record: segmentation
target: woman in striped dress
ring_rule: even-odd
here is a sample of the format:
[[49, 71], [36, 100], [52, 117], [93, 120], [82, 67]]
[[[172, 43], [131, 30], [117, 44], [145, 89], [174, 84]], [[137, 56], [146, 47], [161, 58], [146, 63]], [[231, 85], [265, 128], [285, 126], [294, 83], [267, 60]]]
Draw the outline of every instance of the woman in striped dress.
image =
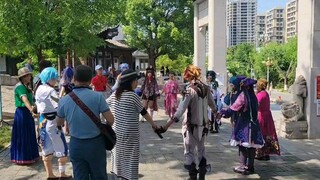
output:
[[139, 156], [140, 152], [139, 133], [139, 114], [141, 114], [151, 125], [154, 130], [158, 128], [157, 127], [149, 114], [140, 101], [140, 99], [133, 90], [137, 87], [137, 75], [135, 71], [131, 70], [127, 70], [122, 73], [119, 87], [107, 100], [112, 113], [115, 118], [115, 122], [113, 128], [117, 135], [117, 142], [114, 148], [111, 152], [111, 172], [115, 175], [120, 179], [128, 179], [133, 180], [138, 179]]

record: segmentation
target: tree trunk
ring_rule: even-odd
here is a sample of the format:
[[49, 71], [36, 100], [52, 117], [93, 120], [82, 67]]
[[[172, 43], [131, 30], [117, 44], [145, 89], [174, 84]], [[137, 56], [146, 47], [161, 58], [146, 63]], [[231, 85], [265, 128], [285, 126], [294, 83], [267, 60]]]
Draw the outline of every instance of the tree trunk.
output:
[[42, 59], [43, 61], [42, 49], [41, 45], [40, 48], [39, 46], [36, 50], [36, 54], [38, 59], [38, 62], [39, 64]]
[[288, 78], [286, 77], [284, 77], [284, 90], [287, 91], [288, 89], [288, 83], [287, 85]]
[[155, 54], [153, 49], [151, 49], [148, 54], [149, 58], [148, 63], [149, 67], [151, 65], [154, 69], [155, 71], [156, 69], [156, 65], [155, 60], [156, 62], [157, 55]]
[[76, 51], [72, 50], [72, 67], [75, 67], [75, 52]]
[[65, 64], [66, 62], [65, 66], [68, 67], [66, 66], [71, 66], [72, 62], [71, 63], [70, 53], [70, 49], [67, 49], [67, 53], [66, 57], [67, 55], [66, 59], [67, 57]]

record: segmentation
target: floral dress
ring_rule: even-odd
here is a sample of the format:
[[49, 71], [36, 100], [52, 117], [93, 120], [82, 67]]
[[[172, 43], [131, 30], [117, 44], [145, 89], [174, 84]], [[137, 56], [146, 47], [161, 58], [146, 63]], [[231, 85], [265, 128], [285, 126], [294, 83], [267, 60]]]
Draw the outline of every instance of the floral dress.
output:
[[174, 115], [177, 109], [178, 103], [177, 99], [177, 95], [179, 90], [179, 87], [177, 81], [172, 80], [168, 80], [170, 81], [166, 82], [163, 89], [165, 94], [165, 101], [164, 99], [165, 110], [166, 114], [170, 116], [170, 117]]

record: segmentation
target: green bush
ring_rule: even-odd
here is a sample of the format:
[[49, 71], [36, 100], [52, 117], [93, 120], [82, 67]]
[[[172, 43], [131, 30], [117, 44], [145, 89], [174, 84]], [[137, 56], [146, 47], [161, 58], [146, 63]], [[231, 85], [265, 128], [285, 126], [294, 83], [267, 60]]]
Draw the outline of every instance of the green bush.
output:
[[11, 139], [11, 128], [8, 126], [4, 126], [0, 127], [0, 151], [4, 148], [10, 143]]

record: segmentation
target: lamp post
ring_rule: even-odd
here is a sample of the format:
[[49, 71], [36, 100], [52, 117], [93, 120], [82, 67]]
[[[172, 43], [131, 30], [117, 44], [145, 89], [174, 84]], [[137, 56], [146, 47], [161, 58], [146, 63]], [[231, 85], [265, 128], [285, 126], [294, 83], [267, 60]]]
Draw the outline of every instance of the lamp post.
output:
[[270, 70], [270, 66], [274, 65], [273, 64], [273, 63], [270, 59], [269, 57], [268, 60], [264, 62], [267, 68], [267, 79], [268, 85], [267, 89], [269, 89], [270, 81], [269, 83]]

